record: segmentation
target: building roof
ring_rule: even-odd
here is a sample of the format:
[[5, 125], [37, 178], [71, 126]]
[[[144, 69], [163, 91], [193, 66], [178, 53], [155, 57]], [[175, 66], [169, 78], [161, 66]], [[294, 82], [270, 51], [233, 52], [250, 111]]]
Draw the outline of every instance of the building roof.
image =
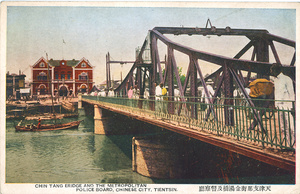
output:
[[[71, 60], [63, 60], [66, 61], [66, 65], [69, 66], [74, 67], [81, 61], [73, 59]], [[60, 65], [60, 61], [63, 61], [61, 60], [56, 60], [50, 59], [49, 62], [50, 65], [53, 66], [58, 66]]]
[[26, 75], [24, 74], [17, 74], [13, 73], [11, 74], [6, 74], [6, 77], [26, 77]]

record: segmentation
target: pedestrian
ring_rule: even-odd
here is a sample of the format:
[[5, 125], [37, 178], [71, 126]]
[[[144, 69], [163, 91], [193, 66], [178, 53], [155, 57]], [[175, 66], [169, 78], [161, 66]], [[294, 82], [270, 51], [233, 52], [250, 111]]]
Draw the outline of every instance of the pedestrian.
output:
[[203, 87], [203, 90], [201, 91], [202, 97], [201, 95], [202, 103], [200, 105], [200, 109], [204, 111], [205, 110], [207, 109], [208, 104], [212, 103], [210, 101], [214, 95], [215, 92], [212, 86], [213, 82], [210, 78], [206, 83], [206, 85], [208, 92], [208, 96], [207, 96], [205, 91]]
[[211, 103], [210, 102], [210, 98], [211, 100], [214, 95], [214, 91], [215, 92], [212, 86], [213, 82], [210, 78], [206, 83], [207, 88], [209, 96], [206, 95], [204, 88], [203, 89], [202, 93], [201, 91], [202, 95], [202, 101], [206, 103], [207, 104]]
[[138, 101], [137, 101], [139, 98], [139, 94], [140, 92], [136, 84], [133, 89], [133, 96], [132, 94], [133, 100], [133, 107], [137, 107], [138, 103]]
[[[273, 64], [271, 67], [270, 72], [271, 70], [271, 75], [274, 76], [274, 89], [275, 105], [279, 111], [279, 117], [280, 121], [279, 121], [281, 133], [282, 133], [282, 138], [286, 140], [286, 144], [288, 147], [295, 148], [295, 144], [294, 117], [294, 110], [295, 94], [293, 86], [293, 82], [291, 78], [286, 75], [282, 72], [282, 66], [279, 64]], [[283, 141], [282, 144], [284, 145]]]
[[41, 119], [39, 117], [38, 122], [37, 129], [40, 129], [41, 125]]
[[138, 85], [135, 85], [133, 91], [133, 98], [135, 99], [139, 99], [139, 94], [140, 92], [137, 86]]
[[114, 97], [114, 92], [112, 87], [111, 86], [108, 93], [108, 97]]
[[274, 90], [274, 84], [270, 81], [267, 79], [263, 78], [259, 78], [250, 83], [248, 87], [250, 88], [250, 92], [249, 95], [251, 98], [256, 108], [257, 107], [265, 107], [266, 103], [266, 100], [264, 99], [268, 99], [272, 98]]
[[164, 88], [162, 83], [161, 82], [160, 86], [162, 89], [162, 96], [163, 100], [162, 98], [163, 102], [162, 100], [163, 105], [162, 103], [162, 109], [163, 113], [167, 113], [167, 104], [168, 98], [167, 94], [168, 92], [165, 86]]
[[71, 88], [69, 91], [69, 97], [71, 97], [72, 99], [73, 95], [73, 90]]
[[160, 83], [160, 84], [156, 86], [155, 92], [156, 106], [156, 111], [161, 112], [163, 111], [163, 104], [162, 99], [163, 101], [162, 95], [162, 91], [163, 83]]
[[127, 93], [129, 99], [131, 99], [133, 96], [133, 90], [132, 85], [128, 91], [128, 95]]
[[149, 99], [150, 97], [149, 88], [146, 88], [144, 94], [144, 99]]
[[129, 102], [129, 106], [132, 106], [132, 102], [133, 92], [133, 88], [134, 87], [130, 86], [130, 90], [129, 88], [127, 95], [128, 95]]
[[157, 85], [155, 82], [155, 99], [157, 100], [161, 100], [162, 94], [162, 89], [160, 85]]

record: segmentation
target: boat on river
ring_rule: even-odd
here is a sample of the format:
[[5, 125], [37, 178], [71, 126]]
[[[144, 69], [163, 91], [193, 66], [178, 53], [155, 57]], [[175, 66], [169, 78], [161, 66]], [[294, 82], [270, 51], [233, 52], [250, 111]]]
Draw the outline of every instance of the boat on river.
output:
[[[15, 126], [16, 131], [26, 131], [30, 132], [45, 131], [49, 131], [64, 130], [69, 129], [78, 128], [78, 127], [82, 120], [65, 123], [59, 124], [43, 124], [38, 127], [37, 126], [32, 124], [28, 124], [24, 126], [21, 126], [22, 120], [21, 120], [16, 127]], [[57, 118], [55, 114], [54, 107], [53, 97], [52, 92], [49, 93], [51, 94], [51, 100], [53, 115], [50, 116], [51, 121], [52, 119], [56, 120]], [[48, 55], [46, 52], [47, 58], [48, 75], [49, 75], [49, 66], [48, 59]], [[46, 76], [50, 84], [51, 81], [50, 76]], [[40, 120], [41, 118], [39, 116], [39, 122], [38, 126], [40, 124]], [[50, 92], [51, 91], [51, 86], [50, 88]], [[34, 117], [33, 119], [35, 119]]]
[[60, 124], [42, 124], [38, 129], [37, 126], [32, 124], [28, 124], [24, 126], [21, 126], [21, 122], [15, 127], [16, 131], [38, 132], [41, 131], [51, 131], [62, 130], [78, 128], [79, 124], [83, 121], [82, 120], [76, 121]]
[[25, 119], [26, 120], [38, 120], [39, 118], [43, 120], [51, 120], [58, 119], [69, 118], [73, 118], [78, 117], [78, 113], [74, 113], [58, 114], [47, 114], [45, 113], [41, 115], [26, 116]]

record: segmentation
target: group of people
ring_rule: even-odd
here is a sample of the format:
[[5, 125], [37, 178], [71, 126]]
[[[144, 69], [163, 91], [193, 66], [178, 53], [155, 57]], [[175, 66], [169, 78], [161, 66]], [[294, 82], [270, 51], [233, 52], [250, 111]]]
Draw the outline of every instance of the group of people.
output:
[[[70, 89], [67, 93], [61, 96], [62, 100], [66, 100], [66, 99], [70, 100], [70, 99], [74, 98], [74, 93], [72, 89]], [[53, 93], [53, 96], [54, 102], [59, 102], [59, 100], [60, 96], [59, 91], [58, 92], [56, 88]]]
[[[295, 127], [294, 123], [295, 97], [293, 82], [291, 78], [283, 73], [282, 65], [278, 64], [273, 64], [270, 70], [270, 73], [274, 81], [272, 82], [266, 77], [257, 79], [251, 82], [245, 90], [251, 99], [258, 112], [262, 116], [264, 113], [264, 108], [274, 107], [278, 110], [279, 120], [278, 124], [279, 124], [281, 132], [281, 137], [286, 139], [286, 144], [291, 147], [295, 147]], [[238, 90], [234, 90], [234, 96], [237, 96]], [[242, 97], [244, 96], [241, 92], [240, 96]]]
[[136, 84], [134, 87], [134, 88], [131, 86], [127, 93], [129, 99], [139, 99], [140, 92]]

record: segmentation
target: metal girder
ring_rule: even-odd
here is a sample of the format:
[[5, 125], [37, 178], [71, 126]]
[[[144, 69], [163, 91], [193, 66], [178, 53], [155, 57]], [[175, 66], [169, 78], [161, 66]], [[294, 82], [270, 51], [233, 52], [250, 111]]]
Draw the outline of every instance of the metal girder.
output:
[[295, 48], [296, 46], [296, 42], [285, 38], [281, 37], [268, 33], [267, 33], [263, 35], [265, 36], [263, 37], [265, 37], [270, 40], [271, 40], [287, 45]]
[[[110, 86], [111, 88], [111, 82], [110, 77], [111, 79], [110, 70], [110, 66], [108, 62], [109, 60], [109, 56], [110, 58], [109, 52], [106, 56], [106, 84], [107, 90]], [[107, 91], [106, 92], [107, 94]]]
[[254, 46], [254, 42], [252, 39], [241, 51], [237, 54], [236, 55], [234, 58], [238, 59], [244, 54], [253, 46]]
[[189, 35], [231, 35], [240, 36], [255, 35], [255, 34], [259, 35], [263, 34], [267, 34], [269, 32], [266, 30], [262, 30], [242, 29], [232, 29], [229, 27], [225, 28], [213, 28], [215, 27], [209, 28], [195, 28], [177, 27], [156, 27], [152, 29], [157, 31], [163, 34], [167, 34], [182, 35], [184, 34]]
[[[268, 41], [260, 37], [256, 37], [256, 41], [254, 46], [256, 47], [256, 61], [267, 62], [269, 62], [269, 52]], [[266, 75], [266, 69], [260, 69], [259, 73], [258, 71], [257, 74], [257, 78], [261, 78], [262, 76]]]
[[173, 67], [175, 74], [177, 82], [178, 87], [180, 94], [181, 100], [185, 102], [184, 96], [184, 92], [180, 78], [179, 73], [177, 68], [177, 64], [173, 53], [172, 57]]
[[159, 81], [160, 83], [163, 82], [164, 79], [163, 78], [161, 64], [159, 55], [157, 47], [157, 43], [156, 45], [155, 54], [157, 63], [154, 65], [157, 65], [158, 70], [159, 74], [158, 73], [159, 77]]
[[230, 27], [222, 28], [214, 28], [216, 27], [208, 28], [199, 28], [173, 27], [156, 27], [152, 29], [157, 31], [163, 34], [186, 35], [216, 35], [221, 36], [219, 35], [236, 36], [249, 36], [253, 37], [254, 36], [262, 36], [266, 38], [266, 39], [273, 40], [286, 45], [293, 47], [295, 47], [296, 43], [294, 41], [281, 37], [271, 34], [266, 30], [264, 29], [231, 29]]
[[280, 60], [274, 45], [272, 40], [271, 42], [270, 40], [269, 44], [273, 53], [274, 57], [276, 61], [276, 63], [281, 64]]
[[296, 55], [296, 50], [293, 56], [292, 60], [290, 64], [290, 66], [294, 66], [295, 65]]
[[[156, 30], [152, 30], [152, 33], [159, 39], [167, 45], [172, 47], [175, 50], [179, 51], [188, 55], [194, 55], [196, 58], [222, 66], [226, 63], [225, 62], [235, 69], [241, 69], [239, 70], [249, 71], [257, 73], [264, 72], [268, 75], [270, 74], [270, 69], [273, 64], [271, 63], [265, 62], [253, 61], [241, 59], [236, 59], [214, 54], [196, 50], [185, 46], [174, 42], [170, 40], [162, 34]], [[295, 71], [295, 68], [287, 65], [283, 65], [284, 70], [285, 69], [292, 69], [286, 71]]]
[[151, 67], [154, 65], [151, 63], [140, 63], [142, 64], [138, 64], [135, 66], [140, 67]]
[[[190, 60], [192, 61], [190, 71], [190, 96], [195, 98], [190, 98], [191, 102], [192, 102], [191, 107], [191, 117], [193, 118], [197, 118], [198, 114], [197, 109], [197, 105], [195, 103], [197, 99], [197, 71], [199, 68], [198, 64], [190, 55]], [[200, 70], [199, 75], [201, 72]], [[202, 77], [203, 79], [203, 76]]]
[[[168, 102], [169, 100], [167, 107], [168, 105], [168, 113], [170, 114], [174, 114], [175, 109], [174, 104], [174, 79], [173, 75], [174, 69], [173, 63], [175, 62], [171, 59], [173, 59], [173, 50], [170, 46], [168, 49], [168, 58], [167, 62], [168, 70], [168, 76], [167, 74], [168, 80]], [[166, 72], [165, 73], [166, 75]]]
[[149, 104], [150, 110], [154, 111], [155, 109], [155, 100], [154, 102], [155, 96], [155, 86], [156, 80], [157, 64], [156, 60], [157, 61], [156, 55], [158, 54], [157, 49], [157, 40], [155, 36], [153, 36], [153, 33], [150, 33], [150, 45], [151, 53], [150, 51], [151, 56], [151, 60], [153, 65], [152, 68], [149, 68], [149, 88], [150, 100]]
[[[220, 78], [218, 85], [216, 89], [213, 97], [212, 104], [215, 104], [215, 102], [217, 98], [218, 94], [220, 91], [222, 84], [223, 86], [224, 76], [224, 72]], [[211, 112], [211, 110], [214, 110], [210, 108], [209, 109], [207, 112], [205, 119], [207, 121]], [[215, 114], [215, 118], [217, 118], [217, 114], [216, 116]], [[216, 112], [214, 113], [216, 114]]]
[[220, 68], [216, 70], [216, 71], [212, 73], [203, 80], [207, 81], [209, 79], [213, 78], [214, 77], [222, 71], [222, 67], [220, 67]]
[[139, 58], [140, 60], [142, 57], [142, 55], [144, 51], [147, 44], [147, 40], [145, 40], [143, 44], [140, 52], [138, 56], [136, 61], [134, 63], [128, 74], [126, 76], [123, 81], [114, 91], [115, 92], [120, 92], [121, 89], [126, 87], [126, 84], [130, 78], [130, 74], [131, 76], [133, 75], [133, 71], [136, 69], [138, 64], [140, 64]]
[[228, 69], [238, 85], [246, 99], [248, 103], [252, 108], [253, 114], [254, 112], [254, 117], [259, 124], [261, 128], [264, 132], [266, 132], [263, 126], [263, 124], [260, 117], [255, 108], [255, 106], [252, 101], [250, 97], [246, 91], [245, 90], [237, 75], [235, 71], [229, 67]]
[[233, 78], [229, 71], [229, 65], [225, 63], [223, 68], [224, 80], [223, 84], [224, 88], [223, 88], [225, 95], [225, 100], [224, 104], [225, 104], [224, 110], [225, 122], [226, 125], [234, 126], [234, 111], [232, 107], [234, 105], [233, 98]]
[[136, 61], [110, 61], [109, 59], [109, 63], [118, 63], [123, 64], [130, 63], [134, 63]]

